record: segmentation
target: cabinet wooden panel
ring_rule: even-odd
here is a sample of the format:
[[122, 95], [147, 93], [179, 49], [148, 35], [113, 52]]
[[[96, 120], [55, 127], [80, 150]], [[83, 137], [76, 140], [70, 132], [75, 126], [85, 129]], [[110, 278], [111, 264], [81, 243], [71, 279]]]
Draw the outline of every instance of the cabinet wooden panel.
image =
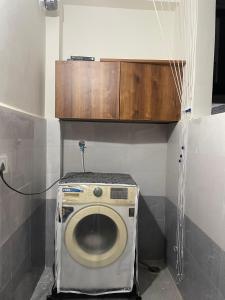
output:
[[169, 64], [140, 63], [128, 62], [121, 62], [120, 87], [120, 120], [141, 120], [145, 121], [147, 120], [161, 122], [178, 121], [180, 117], [180, 101], [176, 89], [170, 66]]
[[119, 91], [120, 69], [120, 62], [97, 62], [75, 61], [67, 61], [69, 62], [58, 61], [56, 64], [56, 117], [63, 119], [101, 119], [105, 120], [110, 119], [119, 119]]

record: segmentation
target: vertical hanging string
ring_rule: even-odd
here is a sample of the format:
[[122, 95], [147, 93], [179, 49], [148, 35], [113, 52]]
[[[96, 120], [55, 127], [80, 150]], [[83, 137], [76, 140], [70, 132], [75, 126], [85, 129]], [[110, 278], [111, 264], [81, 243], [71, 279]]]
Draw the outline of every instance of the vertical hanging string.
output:
[[[176, 240], [177, 260], [176, 267], [177, 273], [177, 277], [178, 281], [182, 281], [184, 271], [183, 268], [183, 255], [184, 233], [184, 203], [185, 205], [184, 196], [184, 192], [183, 194], [185, 184], [183, 175], [185, 170], [185, 164], [180, 160], [179, 175], [178, 190], [178, 194], [177, 217], [177, 223]], [[178, 76], [176, 68], [176, 64], [170, 60], [170, 65], [178, 95], [181, 103], [181, 109], [183, 108], [182, 101], [183, 101], [182, 97], [184, 97], [182, 81], [178, 82], [181, 77]], [[155, 1], [153, 0], [154, 7], [159, 25], [162, 37], [167, 44], [167, 42], [163, 28], [156, 5]], [[185, 135], [185, 126], [181, 126], [181, 134], [182, 140], [179, 141], [183, 144]], [[161, 7], [164, 11], [163, 3], [161, 2]], [[183, 151], [184, 149], [183, 145], [182, 147]], [[170, 50], [169, 53], [170, 58]], [[182, 120], [181, 123], [184, 121]], [[183, 119], [183, 115], [182, 118]]]
[[176, 261], [177, 281], [178, 283], [182, 281], [184, 277], [184, 255], [185, 221], [185, 205], [186, 201], [185, 196], [186, 172], [187, 160], [187, 156], [188, 134], [188, 121], [185, 115], [179, 124], [181, 125], [180, 132], [180, 144], [181, 154], [179, 162], [179, 175], [178, 192], [177, 215], [177, 220], [176, 241], [176, 245], [177, 257]]
[[[179, 171], [178, 191], [177, 208], [177, 218], [176, 241], [176, 261], [177, 281], [178, 283], [182, 281], [184, 277], [184, 244], [185, 222], [185, 180], [186, 168], [187, 146], [187, 131], [188, 125], [184, 111], [183, 110], [181, 115], [180, 130], [180, 135], [179, 142], [180, 148]], [[187, 23], [188, 18], [187, 15], [188, 11], [187, 7], [187, 3], [185, 0], [182, 14], [183, 13], [184, 24], [183, 28], [185, 33], [184, 38], [186, 66], [184, 77], [184, 86], [183, 101], [183, 105], [182, 109], [184, 110], [187, 108], [187, 104], [189, 84], [189, 55], [188, 50], [190, 45], [188, 45], [189, 37], [189, 27]]]
[[[176, 62], [175, 60], [171, 58], [172, 54], [172, 48], [170, 44], [168, 44], [165, 37], [166, 37], [164, 29], [162, 25], [161, 23], [161, 25], [162, 31], [162, 35], [166, 43], [168, 49], [168, 53], [170, 58], [170, 63], [173, 69], [175, 76], [176, 83], [179, 91], [180, 99], [182, 98], [182, 80], [180, 80], [178, 71], [176, 66]], [[160, 1], [161, 9], [162, 11], [166, 11], [168, 8], [164, 7], [163, 3], [165, 3], [169, 4], [169, 2], [165, 1]], [[159, 19], [158, 17], [160, 24], [161, 22], [160, 19], [160, 17]], [[172, 7], [169, 7], [169, 11], [171, 8]], [[158, 16], [159, 17], [159, 13]], [[156, 8], [156, 5], [155, 6]]]
[[[180, 89], [181, 98], [182, 98], [183, 92], [183, 75], [184, 61], [182, 60], [181, 62], [177, 60], [173, 60], [173, 63], [175, 71], [177, 70], [178, 77], [177, 75], [177, 77]], [[170, 1], [163, 1], [168, 4], [166, 10], [168, 11], [172, 11], [173, 9], [172, 5], [174, 4]], [[176, 11], [178, 8], [178, 6], [176, 2]], [[163, 2], [161, 2], [161, 6], [163, 7]], [[179, 27], [180, 29], [180, 26]]]
[[[176, 269], [177, 271], [177, 281], [179, 282], [183, 280], [184, 276], [184, 238], [185, 226], [184, 222], [185, 218], [185, 203], [186, 205], [185, 192], [187, 161], [188, 132], [189, 122], [191, 115], [191, 111], [194, 94], [195, 68], [196, 62], [197, 22], [198, 24], [198, 0], [180, 0], [177, 9], [179, 13], [179, 18], [181, 35], [183, 39], [185, 62], [180, 63], [173, 60], [170, 55], [170, 50], [168, 46], [163, 26], [162, 25], [155, 0], [153, 0], [154, 7], [160, 29], [161, 34], [168, 49], [171, 72], [173, 77], [181, 105], [181, 112], [180, 131], [179, 129], [180, 137], [179, 142], [181, 151], [180, 155], [179, 166], [178, 196], [177, 211], [176, 249], [177, 255]], [[166, 9], [163, 3], [167, 3], [167, 9], [172, 10], [170, 0], [159, 1], [162, 9]]]
[[[181, 93], [179, 86], [178, 79], [176, 72], [174, 69], [172, 61], [170, 57], [170, 51], [167, 42], [164, 30], [160, 19], [158, 11], [156, 5], [155, 0], [153, 0], [153, 3], [157, 19], [160, 29], [161, 36], [163, 41], [165, 42], [167, 50], [168, 50], [169, 58], [169, 62], [171, 70], [175, 85], [178, 96], [180, 103], [182, 102]], [[161, 4], [162, 6], [162, 3]]]
[[176, 240], [177, 260], [176, 264], [177, 274], [177, 281], [179, 282], [183, 280], [184, 276], [184, 250], [185, 228], [185, 211], [186, 199], [185, 188], [186, 182], [187, 162], [188, 140], [188, 135], [189, 121], [191, 118], [191, 112], [194, 93], [195, 68], [196, 60], [197, 29], [198, 13], [198, 1], [194, 0], [184, 0], [183, 10], [184, 19], [186, 23], [183, 27], [186, 31], [185, 38], [185, 50], [186, 64], [184, 82], [184, 92], [185, 98], [182, 100], [185, 101], [184, 110], [182, 114], [181, 120], [180, 137], [180, 143], [181, 155], [179, 163], [179, 177], [178, 194], [177, 217], [177, 229]]
[[[186, 66], [183, 76], [183, 83], [182, 104], [182, 108], [180, 127], [179, 134], [180, 132], [179, 145], [181, 152], [179, 162], [179, 173], [178, 188], [177, 211], [177, 217], [176, 240], [176, 261], [177, 281], [179, 282], [183, 280], [184, 274], [184, 269], [183, 265], [184, 257], [183, 247], [184, 243], [184, 212], [185, 206], [184, 208], [185, 203], [183, 191], [183, 187], [185, 186], [184, 177], [184, 161], [186, 157], [186, 152], [184, 140], [185, 134], [185, 123], [183, 123], [184, 118], [183, 111], [186, 105], [187, 87], [187, 57], [185, 52]], [[179, 17], [183, 19], [183, 23], [181, 36], [184, 38], [184, 51], [186, 52], [187, 47], [186, 42], [187, 41], [185, 33], [186, 33], [185, 26], [186, 25], [185, 20], [185, 13], [186, 11], [180, 2], [179, 10], [180, 12]]]

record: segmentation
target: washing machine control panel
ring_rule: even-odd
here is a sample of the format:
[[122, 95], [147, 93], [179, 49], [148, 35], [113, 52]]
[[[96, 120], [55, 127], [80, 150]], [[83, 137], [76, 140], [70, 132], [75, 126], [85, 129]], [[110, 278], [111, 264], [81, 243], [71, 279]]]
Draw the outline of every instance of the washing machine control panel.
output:
[[128, 198], [128, 188], [120, 188], [116, 187], [118, 188], [111, 188], [110, 191], [110, 199], [114, 199], [127, 200]]
[[95, 187], [93, 191], [93, 194], [97, 197], [101, 197], [103, 193], [103, 192], [102, 188], [98, 187]]
[[103, 203], [111, 205], [134, 205], [137, 198], [138, 192], [137, 187], [133, 186], [125, 186], [112, 184], [112, 185], [101, 184], [95, 185], [97, 184], [77, 184], [75, 185], [68, 185], [62, 187], [62, 193], [63, 201], [66, 205], [77, 204], [98, 203]]

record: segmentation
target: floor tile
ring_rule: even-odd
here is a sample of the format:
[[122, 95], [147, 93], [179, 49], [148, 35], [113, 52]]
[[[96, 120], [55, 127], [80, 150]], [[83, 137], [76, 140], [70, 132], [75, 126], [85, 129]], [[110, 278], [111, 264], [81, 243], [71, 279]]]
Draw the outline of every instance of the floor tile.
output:
[[[142, 296], [142, 300], [183, 300], [172, 277], [168, 269], [166, 268], [162, 270], [159, 274], [152, 273], [142, 267], [139, 269], [140, 286], [143, 293]], [[31, 300], [46, 300], [46, 294], [50, 293], [53, 282], [53, 278], [51, 268], [46, 268], [36, 288]]]

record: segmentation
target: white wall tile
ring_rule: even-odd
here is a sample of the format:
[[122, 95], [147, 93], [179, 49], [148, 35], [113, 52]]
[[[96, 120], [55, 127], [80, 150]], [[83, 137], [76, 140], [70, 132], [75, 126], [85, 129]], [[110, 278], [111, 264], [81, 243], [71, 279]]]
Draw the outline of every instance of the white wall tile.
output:
[[[224, 233], [225, 223], [225, 146], [225, 136], [224, 132], [225, 124], [225, 113], [191, 120], [189, 124], [189, 134], [187, 150], [187, 163], [186, 186], [185, 192], [186, 200], [185, 214], [201, 229], [225, 251], [225, 237]], [[179, 146], [179, 125], [177, 125], [170, 135], [168, 146], [167, 167], [167, 187], [166, 191], [167, 197], [177, 205], [178, 172]]]
[[178, 163], [180, 151], [179, 146], [179, 138], [180, 126], [179, 122], [176, 126], [174, 125], [170, 125], [170, 131], [169, 135], [167, 152], [167, 156], [166, 187], [166, 195], [175, 205], [177, 204], [178, 192], [178, 187], [179, 171], [178, 167], [179, 165]]
[[[60, 123], [58, 119], [47, 119], [47, 143], [46, 164], [46, 186], [48, 187], [55, 181], [60, 178], [61, 160], [61, 136]], [[48, 199], [55, 199], [57, 195], [57, 184], [56, 186], [47, 192], [46, 197]]]
[[189, 129], [188, 152], [187, 178], [186, 191], [186, 213], [193, 221], [223, 249], [225, 250], [225, 237], [224, 233], [225, 223], [225, 156], [225, 136], [224, 132], [225, 124], [225, 113], [191, 121]]
[[[46, 123], [44, 119], [33, 117], [29, 115], [5, 108], [0, 107], [0, 155], [6, 154], [8, 157], [9, 172], [5, 176], [6, 181], [15, 188], [27, 193], [38, 192], [45, 189], [46, 159]], [[22, 196], [10, 190], [0, 181], [0, 246], [27, 220], [35, 209], [42, 203], [42, 198], [46, 195], [32, 197], [28, 196]]]

